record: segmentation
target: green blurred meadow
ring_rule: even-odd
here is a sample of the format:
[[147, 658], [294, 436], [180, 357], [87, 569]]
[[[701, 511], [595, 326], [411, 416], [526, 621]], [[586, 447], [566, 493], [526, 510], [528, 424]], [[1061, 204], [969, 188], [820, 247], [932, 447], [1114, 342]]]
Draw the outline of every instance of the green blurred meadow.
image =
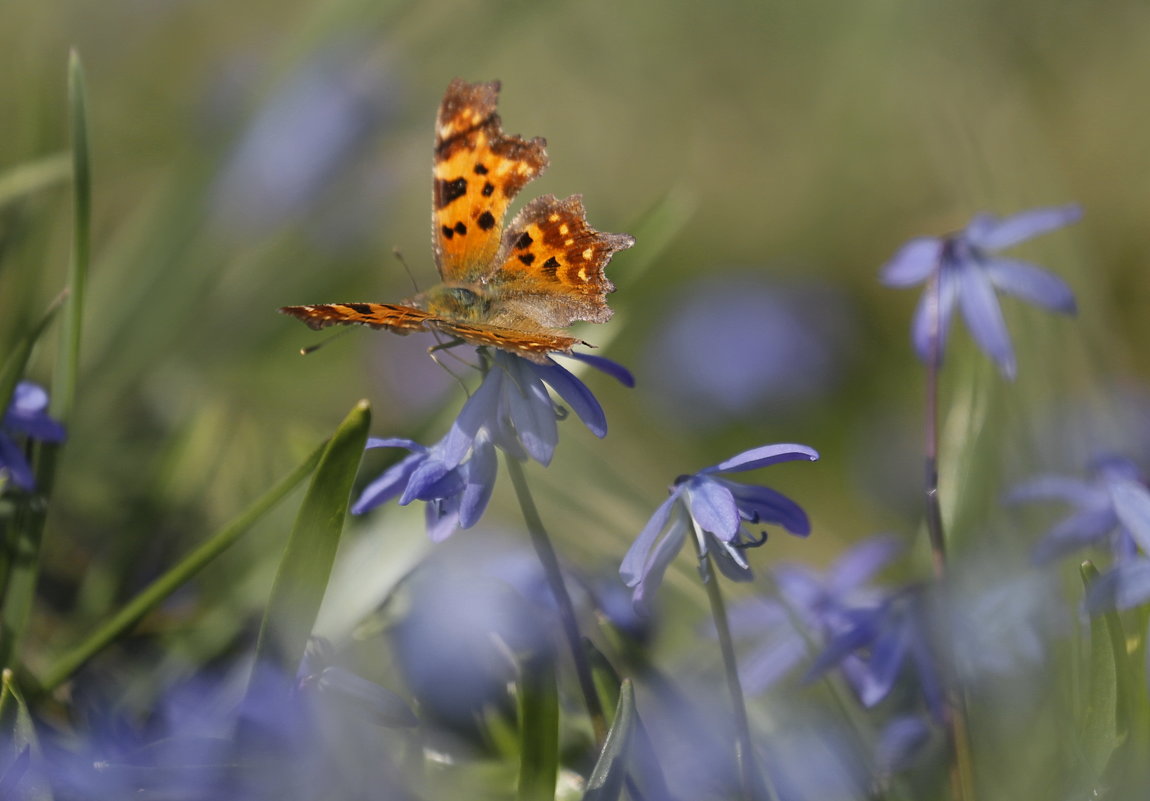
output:
[[[290, 470], [363, 397], [373, 404], [372, 435], [436, 439], [464, 400], [461, 389], [424, 355], [431, 339], [355, 330], [305, 358], [297, 351], [324, 338], [275, 312], [282, 305], [336, 301], [397, 301], [413, 292], [395, 248], [424, 288], [436, 280], [429, 245], [431, 123], [449, 79], [503, 80], [500, 108], [506, 131], [548, 138], [551, 167], [521, 195], [582, 193], [594, 227], [633, 234], [638, 244], [611, 262], [613, 321], [577, 331], [636, 374], [635, 390], [589, 375], [612, 428], [604, 442], [567, 420], [553, 465], [527, 467], [560, 553], [586, 570], [611, 573], [674, 477], [764, 442], [804, 442], [821, 450], [821, 462], [774, 467], [764, 481], [802, 502], [815, 529], [805, 542], [775, 533], [751, 564], [787, 559], [822, 565], [848, 544], [880, 530], [906, 537], [925, 566], [920, 503], [923, 372], [908, 343], [916, 292], [882, 288], [876, 273], [906, 238], [957, 231], [978, 210], [1006, 214], [1036, 206], [1081, 202], [1084, 221], [1017, 250], [1067, 279], [1080, 301], [1075, 322], [1008, 300], [1004, 304], [1021, 365], [1016, 383], [1003, 380], [962, 331], [954, 335], [944, 375], [943, 507], [959, 550], [1011, 538], [1018, 549], [1035, 540], [1049, 518], [1004, 512], [997, 501], [1006, 486], [1041, 469], [1073, 473], [1096, 451], [1116, 448], [1144, 460], [1150, 436], [1145, 380], [1150, 376], [1148, 250], [1150, 9], [1144, 2], [865, 2], [586, 3], [110, 0], [102, 3], [11, 1], [0, 7], [0, 173], [67, 150], [66, 59], [74, 46], [86, 66], [93, 173], [93, 252], [77, 405], [52, 502], [30, 660], [34, 671]], [[155, 667], [150, 677], [225, 654], [253, 632], [295, 508], [287, 503], [138, 630], [121, 658]], [[35, 319], [64, 286], [72, 223], [66, 179], [0, 205], [0, 346]], [[318, 631], [341, 642], [430, 547], [418, 509], [390, 506], [350, 523]], [[697, 632], [704, 602], [686, 554], [670, 575], [660, 652], [670, 655]], [[521, 518], [503, 478], [482, 528], [520, 537]], [[50, 381], [54, 336], [35, 353], [30, 377]], [[368, 453], [360, 486], [395, 457]], [[693, 360], [663, 346], [693, 341]], [[765, 376], [726, 385], [717, 375]]]

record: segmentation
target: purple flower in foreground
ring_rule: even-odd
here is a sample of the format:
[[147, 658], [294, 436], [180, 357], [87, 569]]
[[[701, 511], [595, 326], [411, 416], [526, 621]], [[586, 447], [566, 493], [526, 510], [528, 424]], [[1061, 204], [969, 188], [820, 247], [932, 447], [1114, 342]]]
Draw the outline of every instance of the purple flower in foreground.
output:
[[1110, 487], [1114, 513], [1123, 528], [1140, 553], [1130, 555], [1091, 584], [1087, 597], [1087, 608], [1092, 614], [1115, 609], [1126, 610], [1147, 603], [1150, 599], [1150, 512], [1150, 492], [1143, 483], [1128, 479], [1115, 481]]
[[881, 280], [889, 287], [908, 287], [931, 279], [917, 309], [912, 328], [913, 342], [921, 359], [941, 358], [955, 304], [959, 305], [972, 337], [1010, 379], [1016, 374], [1015, 356], [996, 295], [996, 289], [1050, 310], [1071, 314], [1077, 310], [1073, 293], [1063, 280], [1027, 262], [999, 257], [996, 252], [1078, 220], [1082, 212], [1077, 205], [1033, 209], [1003, 219], [987, 214], [977, 214], [964, 231], [943, 238], [933, 237], [916, 238], [904, 245], [882, 269]]
[[23, 438], [49, 442], [62, 442], [66, 435], [62, 425], [50, 417], [46, 412], [48, 401], [47, 393], [39, 386], [29, 381], [21, 381], [16, 386], [8, 408], [0, 422], [0, 478], [8, 477], [16, 486], [27, 492], [35, 491], [35, 481], [33, 472], [18, 441]]
[[781, 564], [771, 572], [780, 596], [780, 601], [756, 598], [734, 607], [731, 612], [731, 626], [737, 636], [767, 636], [762, 646], [750, 652], [744, 661], [741, 677], [748, 692], [759, 692], [774, 684], [806, 659], [812, 648], [812, 639], [826, 641], [853, 625], [852, 609], [878, 607], [885, 593], [868, 584], [874, 575], [901, 551], [902, 545], [890, 536], [879, 536], [867, 540], [851, 548], [823, 573], [798, 565]]
[[1034, 548], [1033, 557], [1036, 562], [1044, 563], [1084, 547], [1108, 542], [1116, 559], [1121, 561], [1134, 555], [1137, 542], [1125, 520], [1120, 516], [1117, 507], [1118, 500], [1145, 491], [1137, 467], [1127, 459], [1108, 455], [1092, 463], [1090, 479], [1083, 479], [1060, 475], [1045, 475], [1034, 478], [1018, 486], [1007, 495], [1007, 503], [1015, 503], [1048, 500], [1060, 500], [1073, 505], [1074, 512], [1052, 528]]
[[[481, 518], [493, 490], [497, 469], [496, 446], [518, 460], [531, 458], [547, 466], [558, 442], [557, 422], [567, 414], [551, 397], [549, 386], [596, 436], [604, 437], [607, 430], [605, 413], [593, 394], [578, 378], [554, 361], [540, 364], [497, 350], [482, 383], [466, 402], [445, 438], [429, 447], [402, 438], [370, 439], [366, 447], [403, 447], [412, 452], [368, 485], [352, 506], [352, 514], [362, 514], [397, 497], [401, 506], [416, 500], [425, 501], [428, 531], [433, 542], [445, 539], [458, 528], [468, 529]], [[625, 369], [605, 358], [573, 353], [575, 357], [631, 386], [634, 381]]]
[[642, 609], [659, 586], [666, 568], [685, 542], [689, 526], [694, 531], [701, 553], [714, 555], [722, 572], [734, 581], [751, 579], [751, 571], [743, 553], [743, 547], [761, 542], [746, 532], [744, 524], [770, 523], [781, 526], [793, 535], [806, 536], [810, 530], [808, 517], [798, 504], [777, 491], [765, 487], [740, 483], [720, 477], [721, 473], [743, 472], [782, 462], [803, 459], [815, 461], [819, 454], [809, 447], [796, 444], [774, 444], [748, 450], [722, 462], [676, 480], [668, 498], [659, 506], [625, 556], [620, 571], [627, 585], [633, 589], [633, 603]]

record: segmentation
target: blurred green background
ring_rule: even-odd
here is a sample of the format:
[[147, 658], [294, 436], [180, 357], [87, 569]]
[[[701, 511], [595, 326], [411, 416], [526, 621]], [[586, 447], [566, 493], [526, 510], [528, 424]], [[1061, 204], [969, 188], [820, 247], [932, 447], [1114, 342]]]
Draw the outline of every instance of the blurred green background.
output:
[[[356, 330], [304, 359], [297, 350], [322, 338], [275, 311], [282, 304], [399, 299], [412, 293], [410, 280], [391, 252], [400, 249], [422, 287], [436, 281], [428, 240], [432, 121], [449, 79], [501, 80], [504, 129], [548, 138], [551, 168], [521, 195], [583, 193], [592, 226], [635, 234], [638, 244], [612, 261], [614, 321], [577, 332], [634, 370], [639, 386], [630, 391], [597, 374], [586, 378], [606, 408], [612, 432], [602, 443], [568, 420], [552, 467], [529, 469], [560, 550], [579, 565], [612, 570], [673, 478], [765, 441], [799, 441], [820, 449], [822, 462], [775, 467], [761, 480], [791, 494], [811, 512], [816, 533], [806, 543], [775, 535], [754, 564], [786, 557], [822, 564], [847, 543], [881, 529], [912, 537], [919, 526], [922, 371], [908, 344], [915, 293], [881, 288], [876, 272], [907, 237], [958, 230], [973, 213], [1081, 202], [1085, 221], [1018, 249], [1071, 282], [1081, 303], [1077, 322], [1053, 318], [1009, 299], [1004, 304], [1020, 358], [1019, 380], [1007, 384], [959, 332], [953, 339], [944, 386], [947, 509], [958, 541], [1002, 535], [1001, 488], [1041, 468], [1072, 472], [1095, 450], [1118, 447], [1137, 459], [1150, 439], [1141, 387], [1149, 370], [1146, 265], [1150, 11], [1144, 2], [788, 2], [662, 3], [159, 1], [59, 2], [11, 1], [0, 7], [0, 171], [66, 149], [65, 56], [75, 46], [86, 64], [94, 175], [94, 250], [78, 403], [49, 524], [39, 636], [49, 649], [66, 641], [227, 520], [328, 434], [359, 397], [373, 401], [373, 435], [437, 439], [464, 396], [423, 354], [431, 339]], [[9, 342], [62, 288], [69, 249], [69, 195], [62, 185], [0, 208], [0, 343]], [[263, 601], [291, 514], [289, 507], [203, 577], [188, 599], [149, 623], [184, 648], [200, 639], [227, 641]], [[391, 508], [354, 523], [321, 629], [341, 637], [426, 546], [419, 510]], [[502, 479], [485, 527], [520, 525], [509, 489]], [[33, 377], [47, 382], [53, 352], [45, 345], [33, 362]], [[670, 583], [694, 594], [688, 557]], [[395, 454], [370, 453], [365, 481]]]

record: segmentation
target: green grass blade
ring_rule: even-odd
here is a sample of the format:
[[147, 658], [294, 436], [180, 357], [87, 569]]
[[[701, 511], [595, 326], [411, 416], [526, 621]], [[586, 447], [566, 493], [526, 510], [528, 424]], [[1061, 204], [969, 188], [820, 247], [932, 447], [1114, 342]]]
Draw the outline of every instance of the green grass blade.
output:
[[627, 773], [626, 763], [635, 722], [634, 693], [631, 681], [626, 679], [620, 688], [619, 701], [614, 718], [602, 751], [588, 781], [583, 801], [614, 801], [620, 797]]
[[517, 798], [521, 801], [552, 801], [555, 796], [559, 757], [559, 706], [557, 682], [554, 661], [546, 658], [526, 659], [519, 682], [520, 762]]
[[68, 181], [71, 177], [73, 169], [71, 154], [67, 152], [60, 152], [29, 161], [9, 169], [0, 175], [0, 208], [36, 192]]
[[90, 255], [91, 179], [84, 73], [78, 54], [72, 50], [69, 62], [68, 79], [72, 152], [74, 217], [73, 228], [73, 246], [68, 281], [69, 291], [63, 323], [61, 345], [51, 399], [53, 412], [57, 419], [68, 420], [75, 401], [84, 304]]
[[258, 521], [315, 469], [327, 447], [326, 442], [310, 454], [308, 458], [231, 522], [154, 582], [82, 642], [55, 662], [49, 669], [39, 683], [40, 690], [46, 692], [55, 689], [91, 658], [127, 632], [145, 615], [232, 545]]
[[51, 801], [52, 795], [47, 783], [31, 767], [35, 757], [39, 757], [39, 746], [33, 722], [24, 698], [14, 683], [12, 670], [4, 670], [1, 678], [0, 695], [0, 798], [16, 801]]
[[351, 490], [365, 446], [370, 419], [370, 409], [367, 401], [361, 401], [348, 415], [334, 434], [323, 454], [298, 514], [276, 576], [262, 622], [256, 651], [257, 665], [278, 665], [287, 677], [294, 676], [301, 660], [327, 586], [346, 516]]
[[[1128, 727], [1125, 717], [1129, 692], [1126, 686], [1129, 660], [1125, 648], [1126, 637], [1117, 611], [1111, 611], [1090, 620], [1089, 683], [1080, 733], [1085, 759], [1095, 776], [1101, 779], [1112, 756], [1125, 740]], [[1098, 577], [1098, 571], [1091, 562], [1083, 562], [1080, 571], [1086, 590]]]

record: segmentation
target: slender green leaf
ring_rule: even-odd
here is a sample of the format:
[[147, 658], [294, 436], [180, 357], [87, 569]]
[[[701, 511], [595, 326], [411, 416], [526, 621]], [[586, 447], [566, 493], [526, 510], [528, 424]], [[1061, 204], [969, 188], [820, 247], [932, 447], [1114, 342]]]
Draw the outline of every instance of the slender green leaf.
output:
[[14, 683], [12, 670], [4, 670], [1, 678], [0, 695], [0, 798], [15, 801], [51, 801], [52, 795], [47, 783], [32, 768], [33, 759], [39, 755], [39, 747], [33, 722], [24, 698]]
[[58, 419], [67, 420], [74, 405], [77, 382], [83, 314], [90, 254], [91, 180], [84, 73], [78, 54], [73, 50], [69, 59], [68, 81], [72, 152], [74, 217], [73, 226], [73, 245], [69, 273], [67, 306], [62, 328], [61, 347], [57, 364], [52, 396], [52, 411]]
[[51, 691], [65, 681], [88, 660], [129, 631], [142, 617], [161, 603], [176, 590], [232, 545], [315, 469], [327, 447], [325, 443], [316, 449], [293, 471], [258, 499], [247, 509], [178, 564], [166, 572], [82, 642], [57, 660], [49, 669], [39, 684], [42, 691]]
[[[1090, 620], [1089, 684], [1080, 733], [1086, 762], [1097, 778], [1102, 776], [1112, 756], [1125, 740], [1127, 727], [1124, 698], [1129, 696], [1125, 689], [1127, 657], [1125, 649], [1125, 635], [1117, 612], [1111, 611]], [[1088, 561], [1082, 564], [1080, 572], [1086, 588], [1098, 577], [1098, 570]]]
[[557, 681], [553, 659], [543, 658], [526, 659], [518, 685], [519, 697], [520, 767], [517, 798], [521, 801], [552, 801], [555, 796], [559, 757], [559, 707]]
[[348, 415], [332, 437], [320, 460], [298, 514], [278, 570], [261, 626], [257, 647], [257, 665], [278, 665], [286, 676], [294, 676], [304, 652], [326, 590], [344, 523], [352, 487], [364, 449], [370, 420], [370, 410], [366, 401], [360, 401]]
[[618, 704], [613, 722], [598, 760], [588, 780], [587, 789], [583, 797], [584, 801], [613, 801], [619, 798], [627, 775], [626, 764], [636, 717], [634, 707], [634, 692], [631, 680], [625, 680], [621, 685]]
[[72, 174], [72, 160], [69, 152], [60, 152], [32, 160], [15, 166], [0, 174], [0, 208], [33, 193], [68, 181]]

